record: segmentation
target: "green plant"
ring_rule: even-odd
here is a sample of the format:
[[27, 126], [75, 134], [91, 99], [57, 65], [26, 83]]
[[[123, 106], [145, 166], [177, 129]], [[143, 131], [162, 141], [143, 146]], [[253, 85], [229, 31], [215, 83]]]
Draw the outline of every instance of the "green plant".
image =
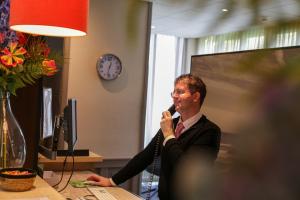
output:
[[54, 75], [57, 70], [54, 53], [50, 54], [50, 49], [48, 46], [44, 37], [40, 36], [31, 35], [13, 31], [9, 29], [8, 25], [9, 13], [9, 0], [5, 0], [0, 2], [0, 13], [1, 11], [0, 20], [0, 90], [3, 92], [9, 92], [16, 96], [16, 90], [20, 88], [24, 87], [29, 84], [34, 84], [36, 79], [40, 78], [43, 76], [50, 76]]
[[43, 76], [50, 76], [54, 74], [57, 70], [55, 60], [50, 58], [49, 55], [50, 50], [45, 42], [42, 37], [38, 36], [25, 35], [19, 32], [19, 38], [23, 36], [24, 43], [16, 42], [10, 42], [7, 47], [6, 47], [1, 50], [0, 57], [1, 61], [0, 66], [0, 89], [3, 91], [7, 91], [15, 95], [17, 89], [24, 87], [28, 84], [33, 84], [35, 80]]

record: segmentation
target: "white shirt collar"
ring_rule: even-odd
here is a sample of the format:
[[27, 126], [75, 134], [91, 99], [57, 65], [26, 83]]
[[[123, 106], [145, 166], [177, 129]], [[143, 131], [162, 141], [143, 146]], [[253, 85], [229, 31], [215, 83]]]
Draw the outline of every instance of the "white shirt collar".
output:
[[202, 114], [199, 110], [199, 112], [185, 121], [183, 122], [182, 121], [180, 117], [178, 124], [179, 123], [182, 122], [183, 124], [184, 126], [184, 128], [182, 132], [181, 133], [185, 132], [187, 130], [191, 127], [202, 117]]

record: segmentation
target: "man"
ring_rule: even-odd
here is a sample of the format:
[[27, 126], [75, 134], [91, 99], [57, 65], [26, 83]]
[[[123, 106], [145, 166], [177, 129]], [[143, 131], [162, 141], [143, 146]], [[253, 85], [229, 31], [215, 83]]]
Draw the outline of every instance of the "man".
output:
[[[174, 90], [171, 94], [176, 110], [180, 115], [180, 117], [173, 119], [169, 111], [164, 111], [162, 114], [162, 118], [160, 124], [161, 128], [146, 148], [130, 160], [128, 164], [124, 167], [110, 179], [102, 176], [92, 176], [87, 179], [89, 180], [93, 180], [98, 182], [100, 186], [113, 186], [121, 183], [143, 171], [146, 167], [154, 161], [155, 148], [158, 142], [159, 145], [158, 154], [161, 156], [161, 163], [160, 176], [158, 190], [158, 195], [161, 200], [175, 199], [174, 182], [177, 168], [182, 160], [190, 154], [196, 155], [204, 159], [209, 163], [213, 163], [217, 156], [220, 144], [220, 131], [219, 127], [207, 119], [200, 111], [206, 95], [206, 87], [202, 80], [199, 78], [190, 74], [186, 74], [178, 77], [175, 81]], [[157, 140], [160, 136], [160, 141]]]

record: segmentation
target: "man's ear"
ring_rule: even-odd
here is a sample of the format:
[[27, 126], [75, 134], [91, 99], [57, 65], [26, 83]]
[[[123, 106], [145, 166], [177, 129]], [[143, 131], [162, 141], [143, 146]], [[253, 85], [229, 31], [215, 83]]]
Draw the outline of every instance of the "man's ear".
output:
[[200, 103], [200, 98], [201, 94], [199, 92], [195, 92], [193, 95], [193, 100], [194, 102], [198, 102], [199, 101]]

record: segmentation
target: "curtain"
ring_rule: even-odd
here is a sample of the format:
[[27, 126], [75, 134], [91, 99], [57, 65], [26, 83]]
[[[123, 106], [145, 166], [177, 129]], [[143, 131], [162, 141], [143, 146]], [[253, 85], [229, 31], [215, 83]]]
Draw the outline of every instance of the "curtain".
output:
[[273, 27], [253, 27], [247, 30], [219, 35], [198, 38], [197, 45], [197, 55], [205, 54], [209, 54], [227, 52], [231, 52], [249, 50], [255, 49], [270, 48], [275, 48], [292, 46], [296, 46], [300, 45], [300, 27], [299, 22], [295, 24], [291, 24]]

